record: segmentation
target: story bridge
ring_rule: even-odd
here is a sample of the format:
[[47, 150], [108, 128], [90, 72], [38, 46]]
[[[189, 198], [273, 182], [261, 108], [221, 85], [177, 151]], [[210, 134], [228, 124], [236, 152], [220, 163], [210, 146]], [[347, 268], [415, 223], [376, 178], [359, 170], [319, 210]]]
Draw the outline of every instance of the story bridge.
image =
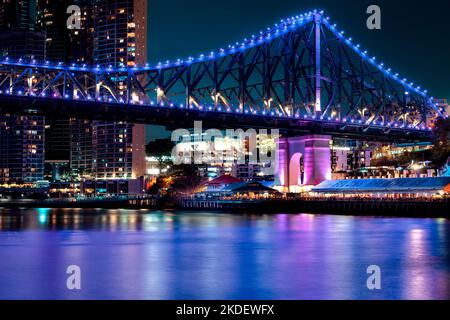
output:
[[[317, 146], [316, 150], [326, 150], [327, 142], [332, 136], [371, 139], [379, 141], [425, 141], [430, 139], [432, 129], [430, 125], [435, 118], [447, 116], [433, 103], [427, 91], [404, 78], [364, 50], [351, 38], [338, 29], [322, 11], [315, 11], [282, 20], [278, 23], [243, 40], [201, 55], [151, 65], [128, 67], [117, 65], [104, 66], [68, 65], [47, 61], [14, 60], [6, 58], [0, 62], [0, 112], [8, 112], [100, 120], [127, 121], [139, 123], [166, 125], [173, 128], [189, 126], [195, 120], [203, 120], [203, 127], [226, 128], [278, 128], [289, 139], [279, 145], [285, 145], [286, 153], [283, 157], [291, 159], [293, 154], [306, 155], [307, 145]], [[322, 180], [328, 172], [319, 177], [305, 178], [308, 183]], [[307, 162], [327, 158], [329, 150], [323, 155], [316, 155]], [[286, 172], [295, 171], [293, 176], [298, 176], [297, 168], [290, 170], [287, 164]]]

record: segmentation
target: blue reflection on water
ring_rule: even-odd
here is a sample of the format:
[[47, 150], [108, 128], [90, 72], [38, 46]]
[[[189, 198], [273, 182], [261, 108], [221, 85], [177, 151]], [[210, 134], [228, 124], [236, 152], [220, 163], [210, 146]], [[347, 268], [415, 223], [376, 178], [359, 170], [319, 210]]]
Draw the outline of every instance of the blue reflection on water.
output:
[[41, 208], [37, 209], [39, 216], [39, 222], [42, 224], [46, 224], [48, 219], [48, 216], [50, 209], [46, 208]]
[[[15, 211], [0, 209], [0, 299], [450, 299], [449, 221], [444, 219], [382, 218], [302, 214], [294, 215], [246, 215], [170, 212], [150, 212], [143, 210], [116, 210], [44, 209]], [[66, 267], [74, 264], [80, 266], [82, 273], [82, 291], [70, 291], [66, 289]], [[369, 265], [379, 265], [382, 272], [382, 291], [369, 291], [366, 286], [367, 275], [366, 270]]]

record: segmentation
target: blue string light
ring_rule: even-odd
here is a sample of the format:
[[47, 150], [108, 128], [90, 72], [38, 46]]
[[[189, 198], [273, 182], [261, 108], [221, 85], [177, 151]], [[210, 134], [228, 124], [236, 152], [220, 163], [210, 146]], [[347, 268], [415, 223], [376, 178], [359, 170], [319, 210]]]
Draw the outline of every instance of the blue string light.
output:
[[[407, 79], [398, 80], [399, 73], [392, 74], [391, 68], [385, 68], [383, 63], [376, 63], [376, 57], [367, 58], [368, 51], [360, 49], [360, 44], [353, 45], [351, 36], [347, 38], [344, 36], [345, 32], [337, 30], [337, 24], [330, 24], [330, 17], [323, 18], [323, 11], [314, 10], [310, 12], [286, 19], [282, 19], [280, 24], [276, 23], [273, 27], [268, 27], [266, 32], [260, 31], [259, 36], [255, 41], [256, 36], [253, 34], [250, 38], [246, 38], [241, 42], [236, 42], [236, 45], [229, 45], [227, 49], [221, 48], [216, 51], [212, 51], [207, 54], [200, 54], [197, 58], [189, 57], [186, 59], [177, 59], [171, 63], [168, 59], [165, 63], [159, 62], [156, 65], [152, 66], [147, 63], [144, 67], [135, 66], [130, 69], [134, 71], [154, 71], [184, 65], [188, 66], [193, 63], [208, 60], [213, 60], [218, 57], [222, 57], [236, 53], [236, 47], [243, 51], [259, 45], [262, 43], [271, 41], [275, 38], [302, 27], [308, 23], [313, 22], [316, 14], [320, 14], [322, 23], [341, 40], [349, 46], [359, 55], [370, 63], [379, 70], [389, 77], [405, 86], [410, 91], [405, 91], [405, 95], [409, 95], [411, 91], [416, 93], [423, 97], [440, 115], [442, 115], [432, 98], [427, 97], [427, 90], [422, 90], [420, 86], [415, 87], [413, 82], [407, 83]], [[128, 72], [128, 69], [122, 65], [118, 69], [110, 65], [104, 69], [98, 65], [94, 67], [90, 67], [85, 64], [79, 66], [74, 63], [69, 66], [65, 66], [61, 61], [54, 65], [47, 61], [42, 64], [38, 64], [34, 59], [28, 64], [21, 58], [16, 62], [11, 61], [7, 56], [1, 64], [14, 66], [33, 67], [39, 67], [62, 71], [66, 70], [75, 71], [87, 71], [96, 74], [100, 74], [105, 71], [109, 73], [123, 73]], [[134, 104], [134, 101], [126, 101], [121, 98], [116, 99], [109, 98], [105, 100], [111, 103], [130, 104]], [[253, 111], [252, 115], [275, 116], [273, 111], [269, 115], [263, 110], [260, 115], [257, 111]], [[84, 98], [74, 94], [73, 99], [78, 100], [83, 99], [92, 101], [92, 97], [88, 96]], [[138, 104], [153, 106], [156, 104], [152, 101], [148, 104], [141, 99]], [[338, 118], [335, 119], [330, 117], [324, 120], [322, 116], [321, 121], [332, 121], [341, 122]], [[379, 123], [378, 126], [392, 127], [393, 125], [397, 128], [397, 124], [389, 124]], [[304, 119], [316, 120], [315, 116], [312, 117], [305, 115]], [[246, 108], [242, 112], [248, 115], [249, 111]], [[159, 107], [166, 107], [164, 103], [160, 102]], [[47, 93], [41, 92], [40, 96], [45, 97]], [[349, 119], [343, 118], [342, 122], [347, 123]], [[7, 89], [6, 94], [15, 94]], [[70, 99], [69, 95], [65, 94], [64, 99]], [[23, 95], [23, 91], [19, 91], [17, 95]], [[240, 109], [236, 109], [237, 113], [242, 113]], [[53, 96], [53, 98], [63, 98], [60, 96]], [[212, 106], [206, 110], [213, 111]], [[414, 129], [420, 129], [415, 126], [410, 126]], [[203, 110], [203, 106], [199, 106], [199, 110]], [[222, 112], [222, 108], [218, 108], [218, 112]], [[230, 112], [231, 108], [227, 108], [226, 112]], [[100, 97], [96, 101], [103, 101]], [[363, 123], [360, 119], [357, 123]], [[175, 106], [170, 103], [169, 107]], [[277, 116], [283, 117], [282, 113]], [[191, 110], [194, 106], [189, 106]], [[354, 123], [353, 118], [350, 122]], [[35, 95], [32, 92], [30, 96]], [[183, 108], [182, 104], [179, 108]], [[294, 118], [298, 118], [297, 114]], [[429, 128], [423, 130], [429, 130]]]

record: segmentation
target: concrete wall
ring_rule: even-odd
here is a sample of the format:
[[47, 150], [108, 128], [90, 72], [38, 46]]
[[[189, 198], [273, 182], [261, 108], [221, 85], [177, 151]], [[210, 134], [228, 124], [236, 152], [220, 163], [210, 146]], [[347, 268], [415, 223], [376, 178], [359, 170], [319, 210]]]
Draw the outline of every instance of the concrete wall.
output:
[[[331, 179], [331, 151], [330, 146], [331, 136], [321, 135], [307, 135], [305, 136], [286, 138], [280, 138], [277, 142], [277, 148], [275, 184], [280, 190], [287, 192], [294, 192], [298, 190], [300, 186], [309, 186], [316, 185], [325, 180]], [[303, 172], [302, 172], [300, 163], [303, 162]]]

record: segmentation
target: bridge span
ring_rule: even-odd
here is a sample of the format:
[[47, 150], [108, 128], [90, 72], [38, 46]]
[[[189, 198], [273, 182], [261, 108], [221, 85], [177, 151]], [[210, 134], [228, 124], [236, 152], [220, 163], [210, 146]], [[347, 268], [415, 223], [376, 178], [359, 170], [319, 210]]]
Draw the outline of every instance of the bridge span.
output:
[[[433, 102], [427, 91], [388, 67], [337, 28], [323, 12], [317, 10], [285, 19], [240, 41], [199, 56], [142, 66], [126, 67], [122, 65], [92, 66], [43, 61], [6, 59], [0, 61], [0, 111], [24, 114], [37, 114], [49, 117], [70, 117], [84, 119], [120, 121], [165, 125], [170, 128], [191, 127], [195, 121], [203, 120], [203, 128], [277, 128], [285, 136], [279, 141], [281, 165], [277, 174], [278, 182], [288, 188], [302, 180], [315, 185], [330, 176], [329, 141], [334, 136], [381, 141], [430, 141], [433, 121], [446, 115]], [[299, 173], [299, 157], [304, 157], [308, 172]]]
[[89, 101], [74, 100], [68, 101], [60, 99], [27, 97], [19, 97], [11, 95], [0, 97], [0, 111], [5, 112], [25, 114], [32, 115], [41, 115], [50, 118], [56, 118], [67, 117], [93, 120], [114, 121], [123, 121], [146, 124], [165, 125], [169, 129], [186, 128], [193, 127], [194, 121], [202, 121], [202, 127], [206, 129], [212, 128], [223, 129], [246, 129], [250, 128], [261, 129], [279, 129], [284, 136], [295, 136], [311, 134], [324, 134], [352, 139], [363, 139], [368, 141], [395, 142], [430, 141], [432, 132], [429, 128], [424, 130], [398, 126], [368, 125], [355, 120], [346, 122], [335, 119], [319, 117], [269, 117], [260, 115], [236, 113], [224, 111], [220, 112], [205, 111], [192, 108], [185, 108], [155, 105], [150, 107], [136, 104], [123, 104], [103, 102], [94, 104]]
[[356, 44], [352, 38], [344, 36], [323, 12], [318, 10], [282, 20], [274, 25], [237, 42], [206, 54], [152, 65], [129, 67], [118, 65], [103, 66], [69, 65], [51, 61], [17, 60], [8, 59], [0, 60], [0, 108], [4, 111], [22, 113], [36, 112], [46, 116], [59, 115], [81, 118], [154, 123], [178, 127], [190, 120], [205, 120], [205, 124], [217, 127], [273, 127], [292, 133], [314, 133], [385, 138], [428, 139], [431, 120], [444, 116], [425, 90], [404, 78]]

